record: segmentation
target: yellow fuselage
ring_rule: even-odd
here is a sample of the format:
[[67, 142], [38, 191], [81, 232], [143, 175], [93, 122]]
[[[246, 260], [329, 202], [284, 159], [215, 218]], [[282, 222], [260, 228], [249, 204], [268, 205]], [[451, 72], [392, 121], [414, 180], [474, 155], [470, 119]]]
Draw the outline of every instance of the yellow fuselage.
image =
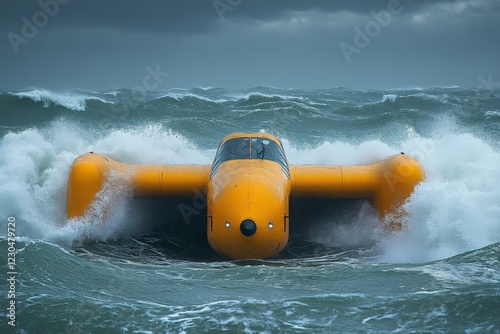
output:
[[219, 253], [232, 258], [266, 258], [278, 254], [287, 245], [289, 233], [288, 223], [290, 184], [288, 177], [282, 172], [280, 166], [272, 161], [257, 159], [249, 160], [232, 160], [224, 162], [209, 182], [207, 191], [208, 207], [207, 235], [211, 247]]

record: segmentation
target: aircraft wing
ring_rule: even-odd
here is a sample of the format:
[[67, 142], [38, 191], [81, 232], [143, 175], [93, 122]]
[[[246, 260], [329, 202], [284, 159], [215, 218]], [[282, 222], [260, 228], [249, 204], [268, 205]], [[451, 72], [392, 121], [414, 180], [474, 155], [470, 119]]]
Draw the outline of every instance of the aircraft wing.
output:
[[[418, 183], [424, 179], [424, 171], [419, 162], [411, 156], [401, 154], [392, 156], [375, 164], [356, 166], [332, 166], [310, 165], [298, 165], [290, 166], [291, 182], [291, 197], [328, 198], [355, 198], [366, 199], [372, 202], [379, 214], [383, 218], [391, 214], [400, 217], [401, 212], [400, 208], [411, 195]], [[396, 228], [401, 224], [395, 220], [388, 224]]]
[[[423, 167], [411, 156], [402, 154], [393, 156], [374, 164], [357, 166], [338, 166], [300, 165], [290, 166], [290, 197], [367, 199], [371, 201], [382, 218], [391, 215], [401, 216], [400, 209], [406, 200], [410, 197], [418, 183], [424, 179]], [[211, 165], [130, 165], [115, 161], [108, 157], [99, 154], [87, 153], [77, 158], [71, 167], [68, 180], [67, 209], [68, 218], [82, 216], [89, 207], [98, 192], [108, 183], [114, 188], [122, 186], [131, 188], [135, 196], [160, 196], [164, 197], [191, 196], [201, 193], [206, 193], [210, 175]], [[396, 227], [401, 225], [397, 222], [389, 222]]]
[[200, 192], [205, 194], [210, 172], [210, 165], [131, 165], [115, 161], [103, 155], [91, 153], [87, 153], [80, 156], [73, 162], [68, 179], [67, 208], [67, 218], [82, 216], [89, 207], [98, 192], [109, 182], [113, 188], [122, 186], [132, 190], [135, 196], [160, 196], [164, 197], [193, 196]]

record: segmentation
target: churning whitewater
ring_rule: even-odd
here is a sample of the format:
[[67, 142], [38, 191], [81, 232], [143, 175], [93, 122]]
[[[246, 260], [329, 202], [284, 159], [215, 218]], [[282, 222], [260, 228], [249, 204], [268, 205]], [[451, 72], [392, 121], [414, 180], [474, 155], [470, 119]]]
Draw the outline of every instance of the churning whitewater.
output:
[[[42, 89], [0, 93], [0, 189], [1, 249], [8, 249], [7, 217], [15, 217], [17, 274], [16, 307], [16, 327], [26, 332], [117, 333], [198, 332], [226, 330], [241, 333], [274, 332], [445, 332], [494, 333], [500, 331], [500, 100], [498, 92], [457, 87], [398, 89], [390, 91], [334, 89], [311, 91], [258, 87], [241, 91], [218, 88], [176, 89], [143, 93], [119, 88], [100, 92], [76, 90], [58, 93]], [[375, 210], [365, 201], [338, 201], [291, 212], [289, 246], [276, 258], [267, 260], [229, 261], [219, 258], [207, 245], [202, 212], [190, 225], [181, 220], [175, 203], [135, 200], [128, 189], [104, 188], [92, 206], [100, 221], [88, 217], [67, 221], [65, 202], [69, 165], [82, 153], [94, 151], [127, 163], [150, 164], [211, 164], [220, 139], [232, 132], [268, 132], [282, 139], [289, 164], [368, 164], [402, 151], [419, 159], [427, 176], [404, 206], [411, 215], [403, 231], [389, 234], [381, 228]], [[9, 329], [7, 304], [2, 304], [0, 330]], [[7, 260], [2, 260], [2, 291], [8, 291]]]

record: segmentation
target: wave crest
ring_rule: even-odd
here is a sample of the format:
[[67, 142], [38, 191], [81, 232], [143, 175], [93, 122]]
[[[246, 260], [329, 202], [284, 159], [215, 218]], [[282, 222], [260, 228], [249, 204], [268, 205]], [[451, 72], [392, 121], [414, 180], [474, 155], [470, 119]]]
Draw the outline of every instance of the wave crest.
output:
[[31, 99], [33, 101], [37, 103], [43, 103], [44, 107], [48, 107], [52, 105], [58, 105], [74, 111], [84, 111], [86, 108], [86, 102], [90, 100], [97, 100], [107, 104], [107, 101], [103, 99], [98, 97], [85, 94], [79, 94], [70, 92], [60, 93], [53, 92], [49, 90], [41, 89], [32, 90], [23, 92], [12, 92], [8, 94], [18, 97], [22, 99], [23, 98]]

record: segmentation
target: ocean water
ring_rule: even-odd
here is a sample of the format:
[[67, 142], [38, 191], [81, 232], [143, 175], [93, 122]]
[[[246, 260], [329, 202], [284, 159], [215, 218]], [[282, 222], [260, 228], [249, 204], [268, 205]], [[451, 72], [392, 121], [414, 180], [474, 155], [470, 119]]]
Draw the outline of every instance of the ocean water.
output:
[[[0, 92], [0, 333], [413, 333], [500, 333], [500, 92], [459, 87], [398, 89], [385, 91], [336, 88], [310, 91], [262, 87], [245, 90], [230, 90], [211, 87], [148, 92], [118, 89], [97, 92], [78, 90], [57, 92], [41, 89], [18, 92]], [[96, 205], [109, 213], [101, 220], [65, 221], [65, 202], [68, 167], [77, 156], [88, 151], [99, 152], [128, 163], [211, 163], [219, 141], [227, 134], [241, 131], [265, 131], [281, 138], [290, 164], [367, 164], [402, 151], [417, 157], [426, 170], [426, 178], [404, 206], [411, 216], [404, 230], [396, 233], [383, 232], [372, 207], [365, 201], [320, 201], [316, 203], [292, 203], [289, 246], [276, 258], [264, 260], [228, 261], [213, 253], [206, 241], [203, 211], [187, 226], [179, 216], [175, 201], [135, 199], [125, 191], [105, 193]], [[8, 221], [15, 221], [15, 243], [8, 239]], [[15, 247], [15, 267], [9, 267], [9, 247]], [[15, 300], [15, 327], [10, 324], [12, 312], [7, 308]], [[15, 286], [8, 280], [15, 269]], [[7, 294], [14, 289], [15, 297]]]

